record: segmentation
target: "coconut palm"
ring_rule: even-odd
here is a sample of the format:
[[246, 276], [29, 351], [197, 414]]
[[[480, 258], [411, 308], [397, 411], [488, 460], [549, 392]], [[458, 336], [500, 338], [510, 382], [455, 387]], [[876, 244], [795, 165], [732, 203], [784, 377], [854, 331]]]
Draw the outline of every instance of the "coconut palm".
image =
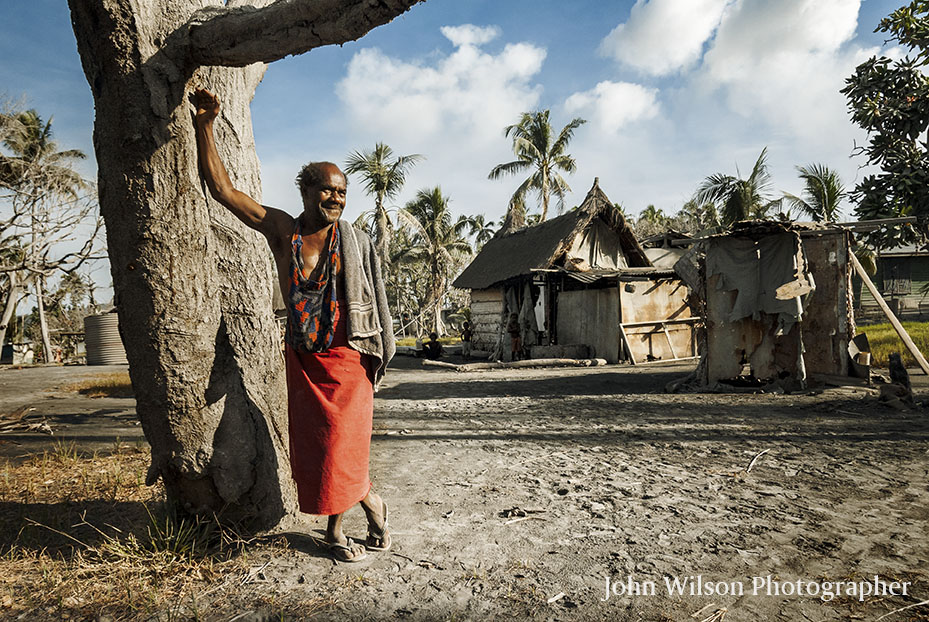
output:
[[392, 225], [384, 201], [397, 197], [405, 182], [407, 173], [414, 164], [422, 160], [423, 156], [416, 154], [394, 157], [391, 147], [379, 141], [371, 151], [356, 151], [347, 158], [345, 166], [346, 173], [359, 175], [368, 194], [374, 197], [375, 205], [373, 212], [375, 247], [382, 265], [386, 265], [388, 258], [388, 251]]
[[755, 163], [749, 176], [743, 180], [738, 173], [734, 176], [718, 173], [707, 177], [698, 188], [695, 198], [699, 204], [710, 203], [722, 205], [721, 216], [722, 224], [729, 226], [741, 220], [765, 217], [777, 201], [772, 201], [768, 193], [771, 183], [771, 179], [766, 162], [767, 148], [764, 148]]
[[635, 221], [635, 230], [637, 235], [642, 236], [648, 236], [660, 233], [667, 227], [668, 222], [668, 218], [659, 207], [658, 209], [653, 205], [648, 205], [640, 214], [639, 218]]
[[670, 226], [684, 233], [701, 235], [718, 231], [721, 223], [714, 203], [700, 203], [693, 198], [686, 202], [675, 216], [670, 219]]
[[[549, 121], [550, 110], [523, 113], [518, 123], [505, 127], [504, 136], [512, 137], [515, 160], [495, 166], [489, 174], [489, 180], [530, 171], [532, 172], [519, 186], [512, 196], [508, 211], [524, 210], [526, 196], [531, 190], [538, 195], [541, 207], [541, 222], [547, 218], [551, 195], [558, 199], [559, 214], [564, 207], [564, 194], [570, 191], [570, 187], [559, 172], [572, 173], [576, 170], [575, 160], [566, 151], [575, 129], [587, 121], [580, 118], [573, 119], [555, 136]], [[507, 218], [513, 226], [525, 218], [511, 217], [509, 213]]]
[[[19, 251], [23, 273], [19, 277], [22, 284], [32, 278], [35, 288], [45, 360], [51, 359], [51, 346], [44, 309], [44, 289], [48, 272], [56, 266], [48, 262], [47, 254], [50, 243], [46, 234], [56, 226], [49, 223], [60, 199], [77, 200], [80, 191], [90, 186], [71, 166], [72, 161], [87, 157], [79, 150], [59, 150], [56, 142], [52, 140], [52, 118], [45, 122], [34, 109], [17, 113], [0, 114], [0, 138], [9, 155], [0, 153], [0, 187], [11, 192], [9, 199], [12, 210], [11, 216], [0, 223], [0, 243], [5, 249]], [[4, 307], [9, 307], [9, 296], [17, 296], [17, 287], [10, 287]], [[61, 228], [73, 227], [77, 221], [66, 218]], [[24, 240], [22, 230], [29, 231], [29, 242]]]
[[800, 177], [804, 184], [804, 189], [800, 197], [785, 193], [785, 197], [794, 208], [810, 217], [814, 222], [834, 222], [839, 214], [839, 205], [841, 201], [847, 194], [841, 179], [835, 171], [821, 164], [812, 164], [796, 167]]
[[16, 191], [23, 197], [36, 201], [55, 194], [75, 196], [78, 191], [86, 187], [86, 182], [71, 167], [72, 161], [87, 157], [84, 153], [78, 150], [59, 151], [57, 143], [52, 140], [52, 118], [45, 123], [35, 110], [29, 110], [14, 114], [0, 114], [0, 134], [3, 144], [12, 155], [0, 154], [0, 187]]
[[427, 308], [433, 316], [433, 329], [441, 336], [445, 331], [441, 316], [442, 301], [449, 288], [449, 279], [464, 259], [470, 256], [471, 248], [465, 236], [473, 224], [472, 219], [462, 215], [454, 222], [449, 207], [449, 199], [443, 195], [439, 186], [429, 189], [423, 189], [398, 213], [402, 222], [413, 229], [415, 248], [409, 253], [423, 262], [428, 272]]
[[472, 226], [469, 232], [474, 238], [474, 243], [475, 251], [479, 251], [487, 241], [493, 237], [495, 224], [494, 221], [488, 221], [482, 213], [471, 217]]

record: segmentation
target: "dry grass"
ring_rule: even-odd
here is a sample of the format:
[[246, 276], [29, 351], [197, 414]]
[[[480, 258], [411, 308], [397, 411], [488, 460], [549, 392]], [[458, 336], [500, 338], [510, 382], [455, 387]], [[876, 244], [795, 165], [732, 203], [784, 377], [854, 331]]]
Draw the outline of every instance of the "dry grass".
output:
[[[441, 337], [437, 340], [443, 345], [454, 345], [459, 344], [461, 341], [460, 337], [450, 336]], [[416, 338], [414, 337], [404, 337], [396, 340], [396, 345], [411, 347], [415, 346]], [[423, 342], [428, 341], [428, 336], [423, 336]]]
[[[917, 366], [915, 359], [910, 354], [890, 323], [879, 324], [859, 326], [857, 331], [867, 333], [872, 355], [872, 366], [884, 368], [888, 367], [889, 354], [896, 351], [901, 353], [904, 363], [908, 368]], [[923, 322], [903, 322], [903, 326], [921, 352], [925, 355], [929, 355], [929, 323]]]
[[128, 371], [119, 373], [105, 374], [63, 387], [65, 391], [77, 392], [83, 395], [94, 398], [99, 397], [130, 398], [134, 396]]
[[269, 556], [282, 549], [283, 541], [260, 544], [244, 541], [208, 520], [176, 519], [166, 513], [162, 486], [148, 487], [143, 484], [149, 460], [147, 449], [118, 447], [111, 456], [82, 456], [69, 445], [59, 445], [55, 451], [33, 457], [20, 464], [0, 463], [0, 619], [20, 619], [33, 621], [96, 619], [104, 614], [114, 620], [147, 620], [157, 615], [159, 620], [200, 620], [227, 619], [239, 611], [268, 606], [282, 618], [293, 610], [307, 611], [319, 606], [319, 602], [297, 601], [265, 588], [258, 593], [242, 589], [242, 578], [248, 574], [251, 555]]

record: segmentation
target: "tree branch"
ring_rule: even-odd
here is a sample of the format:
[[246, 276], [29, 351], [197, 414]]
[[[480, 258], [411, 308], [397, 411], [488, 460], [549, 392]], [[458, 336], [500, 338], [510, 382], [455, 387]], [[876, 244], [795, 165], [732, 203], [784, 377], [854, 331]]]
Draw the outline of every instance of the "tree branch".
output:
[[359, 38], [372, 29], [388, 22], [422, 0], [279, 0], [263, 8], [243, 6], [230, 9], [212, 8], [199, 11], [189, 24], [189, 57], [196, 65], [214, 65], [239, 67], [258, 62], [272, 62], [290, 55], [300, 54], [320, 46], [345, 43]]

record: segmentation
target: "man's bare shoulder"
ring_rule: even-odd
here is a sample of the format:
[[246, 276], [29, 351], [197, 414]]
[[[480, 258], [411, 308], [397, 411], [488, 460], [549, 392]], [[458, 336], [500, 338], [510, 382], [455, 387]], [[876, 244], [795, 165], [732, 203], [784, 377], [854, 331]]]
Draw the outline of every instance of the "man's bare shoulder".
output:
[[260, 230], [267, 240], [273, 252], [277, 253], [280, 249], [289, 249], [289, 244], [296, 226], [296, 219], [288, 213], [280, 209], [268, 206], [263, 206], [266, 212], [265, 217]]

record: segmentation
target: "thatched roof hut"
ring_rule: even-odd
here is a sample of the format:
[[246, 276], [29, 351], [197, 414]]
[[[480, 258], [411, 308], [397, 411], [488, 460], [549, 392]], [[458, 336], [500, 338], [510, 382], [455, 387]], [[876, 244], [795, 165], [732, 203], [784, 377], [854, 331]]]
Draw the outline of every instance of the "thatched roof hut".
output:
[[528, 227], [509, 234], [499, 235], [489, 241], [453, 284], [457, 288], [480, 290], [541, 270], [560, 269], [586, 271], [580, 261], [586, 261], [588, 269], [616, 269], [630, 267], [648, 267], [652, 265], [628, 224], [599, 186], [597, 178], [579, 208], [534, 226]]
[[[454, 282], [454, 286], [471, 290], [471, 308], [475, 347], [507, 360], [510, 344], [505, 328], [511, 312], [519, 316], [524, 357], [578, 357], [595, 356], [617, 363], [625, 351], [641, 353], [639, 358], [669, 356], [660, 352], [668, 333], [662, 329], [660, 343], [652, 343], [650, 321], [653, 315], [662, 319], [681, 314], [686, 290], [670, 269], [655, 269], [623, 216], [599, 186], [597, 179], [579, 208], [538, 225], [494, 236]], [[623, 320], [647, 325], [642, 336], [621, 333]], [[683, 326], [686, 333], [672, 351], [689, 352], [692, 348], [690, 326]]]

